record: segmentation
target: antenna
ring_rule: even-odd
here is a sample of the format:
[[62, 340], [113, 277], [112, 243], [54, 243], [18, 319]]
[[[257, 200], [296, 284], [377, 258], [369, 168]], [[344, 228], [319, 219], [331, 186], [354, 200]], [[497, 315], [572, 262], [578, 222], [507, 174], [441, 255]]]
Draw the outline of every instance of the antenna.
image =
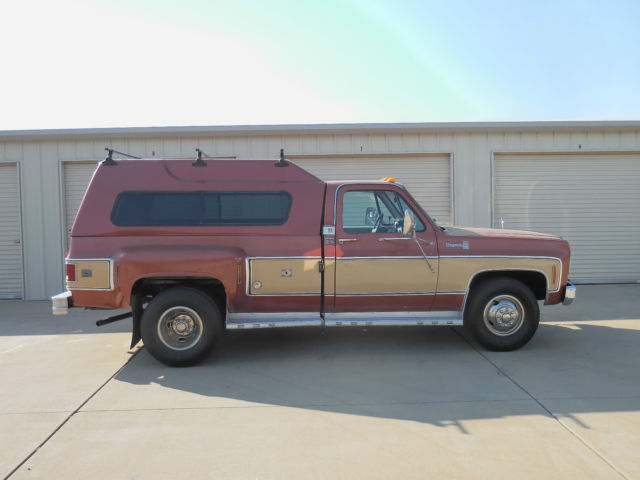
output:
[[117, 151], [111, 148], [105, 147], [105, 151], [109, 152], [108, 153], [107, 156], [104, 161], [100, 163], [106, 166], [114, 166], [118, 163], [114, 161], [113, 156], [114, 153], [130, 158], [136, 159], [140, 159], [141, 157], [136, 156], [132, 155], [122, 152]]
[[[196, 161], [192, 163], [192, 166], [197, 167], [206, 167], [207, 163], [202, 159], [202, 156], [204, 152], [198, 148], [196, 148], [197, 156], [197, 157]], [[204, 155], [209, 156], [206, 153]]]
[[274, 164], [277, 167], [287, 167], [289, 166], [289, 162], [285, 160], [284, 153], [284, 149], [280, 149], [280, 157], [279, 161]]

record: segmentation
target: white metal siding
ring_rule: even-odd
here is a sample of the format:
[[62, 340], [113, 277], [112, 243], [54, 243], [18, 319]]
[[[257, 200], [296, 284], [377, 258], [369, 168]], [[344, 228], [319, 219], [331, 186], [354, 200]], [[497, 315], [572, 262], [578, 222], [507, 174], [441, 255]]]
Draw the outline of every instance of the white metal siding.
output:
[[0, 299], [12, 299], [22, 298], [23, 276], [23, 269], [21, 235], [20, 200], [19, 185], [16, 165], [0, 165]]
[[325, 181], [336, 180], [378, 180], [385, 177], [394, 177], [397, 182], [404, 185], [425, 210], [442, 225], [450, 225], [452, 221], [451, 194], [451, 174], [450, 157], [445, 155], [437, 156], [426, 156], [383, 158], [369, 157], [364, 158], [356, 157], [321, 157], [294, 159], [293, 161]]
[[640, 279], [640, 154], [617, 155], [611, 154], [585, 155], [536, 154], [532, 155], [495, 155], [494, 226], [500, 226], [500, 218], [504, 219], [505, 228], [539, 231], [561, 236], [569, 241], [572, 249], [571, 278], [582, 281], [634, 281]]
[[64, 194], [65, 216], [65, 238], [68, 240], [71, 229], [81, 202], [88, 185], [97, 166], [97, 162], [66, 162], [64, 165]]
[[[438, 155], [453, 158], [452, 191], [455, 224], [482, 227], [492, 225], [492, 157], [500, 152], [541, 153], [582, 153], [592, 151], [615, 153], [640, 151], [640, 124], [612, 126], [614, 122], [604, 122], [600, 125], [592, 123], [570, 127], [550, 124], [543, 130], [522, 124], [522, 128], [494, 125], [486, 130], [468, 131], [464, 125], [441, 125], [434, 128], [382, 131], [376, 127], [354, 131], [352, 126], [323, 127], [315, 130], [293, 127], [281, 132], [266, 129], [261, 132], [223, 132], [213, 128], [209, 131], [185, 132], [181, 129], [161, 131], [154, 129], [137, 133], [133, 130], [102, 131], [33, 135], [0, 135], [0, 163], [19, 164], [23, 239], [24, 297], [35, 300], [47, 298], [64, 288], [61, 273], [63, 269], [62, 254], [68, 221], [76, 208], [67, 208], [64, 193], [64, 170], [60, 164], [75, 162], [98, 162], [105, 158], [105, 145], [135, 155], [147, 157], [195, 157], [196, 146], [215, 157], [236, 156], [240, 158], [277, 159], [281, 147], [287, 156], [324, 156], [331, 157], [364, 154], [374, 157], [383, 154], [400, 157], [409, 153]], [[425, 206], [440, 222], [448, 218]], [[389, 168], [376, 177], [398, 174]], [[61, 178], [60, 185], [56, 180], [59, 171]]]

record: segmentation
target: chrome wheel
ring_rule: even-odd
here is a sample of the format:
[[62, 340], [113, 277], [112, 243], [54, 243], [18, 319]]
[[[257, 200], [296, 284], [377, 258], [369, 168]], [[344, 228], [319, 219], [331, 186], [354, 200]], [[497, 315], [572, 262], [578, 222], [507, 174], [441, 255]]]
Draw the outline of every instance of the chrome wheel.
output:
[[483, 321], [488, 330], [495, 335], [500, 336], [507, 336], [512, 334], [518, 330], [523, 325], [525, 318], [525, 311], [523, 305], [516, 297], [509, 295], [499, 295], [494, 297], [486, 304], [483, 314]]
[[183, 306], [177, 306], [168, 309], [162, 313], [157, 324], [157, 334], [162, 343], [167, 347], [173, 350], [188, 350], [198, 343], [203, 333], [203, 325], [201, 317], [193, 309]]

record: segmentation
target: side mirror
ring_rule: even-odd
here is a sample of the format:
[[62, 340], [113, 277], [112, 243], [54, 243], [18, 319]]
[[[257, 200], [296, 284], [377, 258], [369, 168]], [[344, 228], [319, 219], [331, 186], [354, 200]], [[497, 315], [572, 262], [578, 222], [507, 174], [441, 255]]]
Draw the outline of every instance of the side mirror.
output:
[[408, 236], [415, 237], [415, 233], [416, 225], [415, 219], [412, 213], [407, 208], [404, 212], [403, 231], [403, 235]]

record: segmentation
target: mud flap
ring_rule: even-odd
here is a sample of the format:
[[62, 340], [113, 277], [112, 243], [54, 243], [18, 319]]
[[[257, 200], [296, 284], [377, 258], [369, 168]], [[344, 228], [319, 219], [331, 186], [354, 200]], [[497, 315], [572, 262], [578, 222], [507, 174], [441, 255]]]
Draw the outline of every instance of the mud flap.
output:
[[131, 342], [130, 349], [134, 347], [141, 339], [141, 332], [140, 330], [142, 314], [143, 312], [142, 299], [140, 295], [132, 295], [131, 299], [132, 319], [132, 337]]

